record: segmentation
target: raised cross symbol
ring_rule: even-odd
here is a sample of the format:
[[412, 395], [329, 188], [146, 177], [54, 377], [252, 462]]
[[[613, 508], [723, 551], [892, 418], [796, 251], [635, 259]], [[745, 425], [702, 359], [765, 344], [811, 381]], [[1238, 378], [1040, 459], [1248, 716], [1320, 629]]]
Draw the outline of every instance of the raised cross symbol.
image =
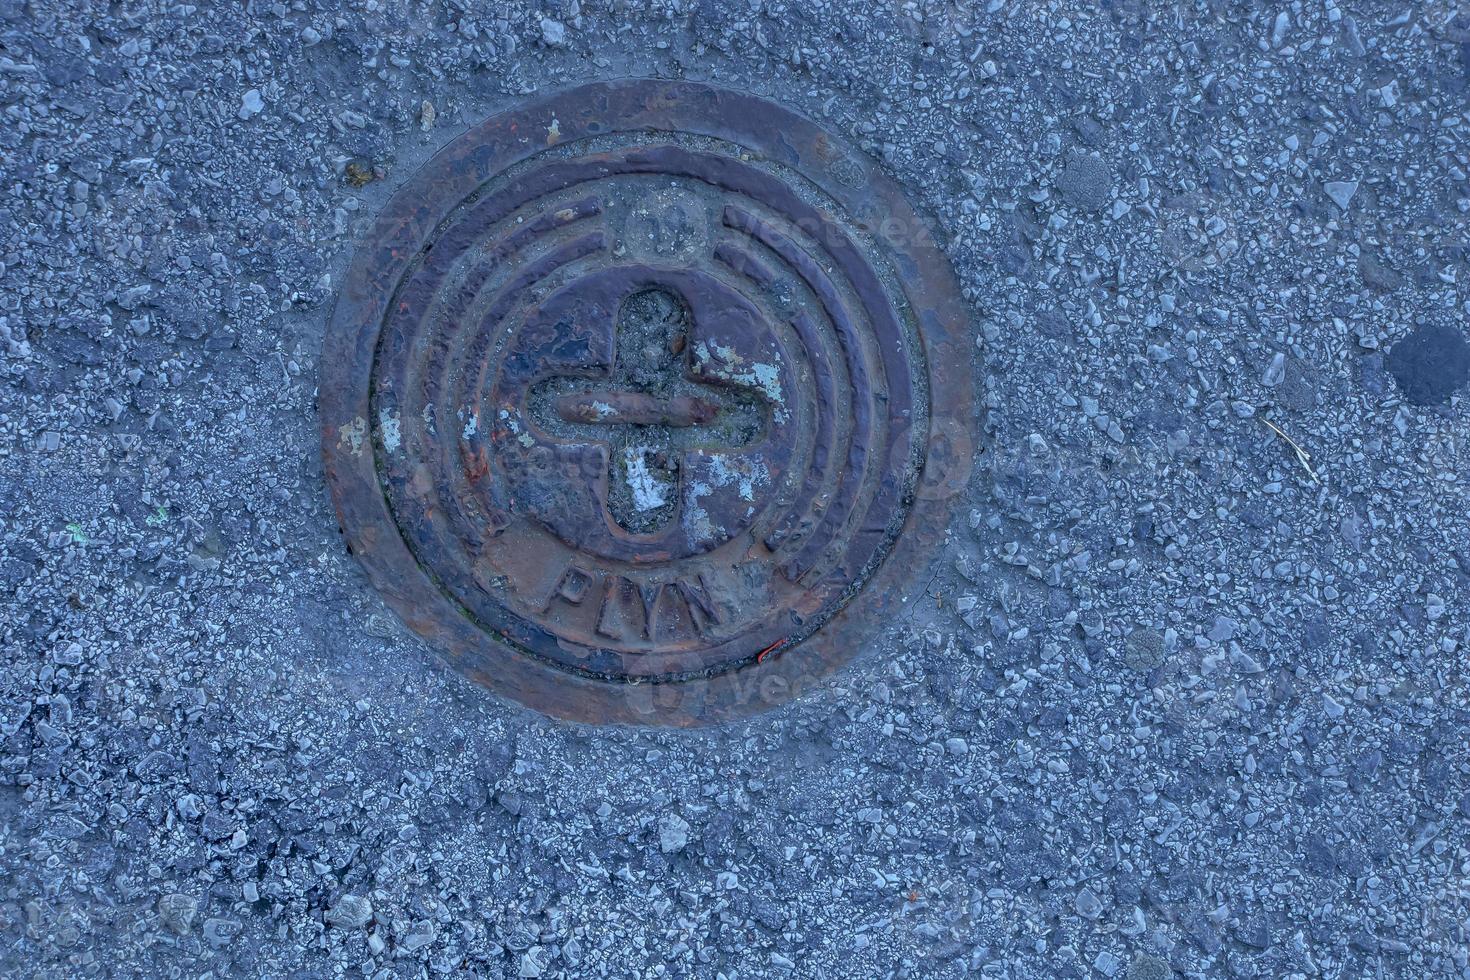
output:
[[687, 305], [677, 296], [660, 288], [629, 295], [617, 312], [614, 360], [604, 378], [562, 375], [544, 381], [531, 392], [530, 410], [541, 426], [558, 439], [604, 445], [608, 458], [607, 508], [614, 522], [625, 531], [642, 534], [658, 532], [674, 518], [680, 498], [680, 459], [687, 450], [729, 451], [751, 444], [760, 433], [764, 420], [762, 404], [752, 393], [722, 380], [691, 379], [687, 372], [690, 317]]

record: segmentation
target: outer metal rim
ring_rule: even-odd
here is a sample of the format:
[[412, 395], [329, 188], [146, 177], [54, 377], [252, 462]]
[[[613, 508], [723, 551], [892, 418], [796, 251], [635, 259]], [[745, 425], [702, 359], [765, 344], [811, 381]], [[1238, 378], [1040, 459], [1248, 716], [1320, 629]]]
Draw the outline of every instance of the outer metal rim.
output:
[[[974, 374], [969, 316], [948, 262], [898, 187], [865, 158], [798, 114], [756, 97], [697, 83], [639, 79], [592, 83], [545, 97], [488, 119], [446, 145], [389, 201], [347, 272], [325, 339], [319, 413], [325, 471], [347, 545], [392, 608], [411, 628], [431, 642], [452, 666], [498, 693], [558, 718], [579, 722], [682, 726], [716, 723], [765, 710], [810, 689], [858, 652], [864, 639], [903, 610], [906, 591], [926, 568], [947, 528], [949, 500], [965, 483], [975, 442]], [[448, 211], [494, 174], [542, 151], [553, 118], [563, 143], [589, 136], [629, 130], [681, 131], [724, 139], [800, 172], [842, 205], [853, 221], [870, 229], [893, 264], [915, 317], [930, 372], [930, 449], [917, 498], [889, 555], [859, 594], [813, 636], [793, 648], [777, 650], [762, 663], [704, 679], [657, 685], [602, 683], [559, 671], [486, 637], [434, 586], [402, 541], [383, 498], [372, 453], [345, 453], [340, 432], [368, 415], [370, 378], [377, 336], [394, 283]]]

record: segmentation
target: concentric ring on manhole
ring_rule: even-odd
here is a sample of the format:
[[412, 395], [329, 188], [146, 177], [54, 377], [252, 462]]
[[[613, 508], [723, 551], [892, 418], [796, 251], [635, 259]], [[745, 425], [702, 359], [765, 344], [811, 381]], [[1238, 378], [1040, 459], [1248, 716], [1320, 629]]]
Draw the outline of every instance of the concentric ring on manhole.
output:
[[325, 343], [321, 406], [326, 472], [348, 545], [394, 609], [459, 669], [493, 689], [550, 714], [581, 721], [689, 725], [742, 715], [791, 698], [854, 654], [867, 634], [896, 612], [945, 528], [945, 500], [965, 482], [972, 448], [973, 388], [968, 319], [947, 263], [897, 188], [868, 161], [810, 122], [759, 98], [697, 84], [639, 80], [587, 85], [491, 118], [449, 144], [394, 194], [347, 275]]

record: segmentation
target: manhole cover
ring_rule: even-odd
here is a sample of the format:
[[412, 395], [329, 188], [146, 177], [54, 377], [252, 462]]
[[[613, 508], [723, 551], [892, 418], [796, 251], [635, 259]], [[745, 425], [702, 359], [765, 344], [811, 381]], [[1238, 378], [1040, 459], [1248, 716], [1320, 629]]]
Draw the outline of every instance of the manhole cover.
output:
[[904, 596], [944, 529], [944, 503], [968, 474], [973, 401], [968, 320], [946, 262], [897, 188], [866, 160], [808, 121], [758, 98], [691, 83], [631, 81], [588, 85], [492, 118], [451, 143], [396, 192], [347, 275], [327, 338], [321, 398], [325, 468], [348, 544], [397, 613], [473, 679], [535, 708], [576, 721], [689, 725], [741, 715], [791, 698], [854, 654], [867, 634], [905, 609]]

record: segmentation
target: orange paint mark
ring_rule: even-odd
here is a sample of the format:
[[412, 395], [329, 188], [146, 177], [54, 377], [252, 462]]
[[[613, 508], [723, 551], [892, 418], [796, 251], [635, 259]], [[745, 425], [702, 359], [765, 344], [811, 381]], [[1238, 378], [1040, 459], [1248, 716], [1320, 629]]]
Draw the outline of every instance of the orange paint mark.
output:
[[761, 664], [769, 655], [784, 644], [787, 641], [783, 638], [774, 642], [758, 653], [756, 660], [757, 664]]

